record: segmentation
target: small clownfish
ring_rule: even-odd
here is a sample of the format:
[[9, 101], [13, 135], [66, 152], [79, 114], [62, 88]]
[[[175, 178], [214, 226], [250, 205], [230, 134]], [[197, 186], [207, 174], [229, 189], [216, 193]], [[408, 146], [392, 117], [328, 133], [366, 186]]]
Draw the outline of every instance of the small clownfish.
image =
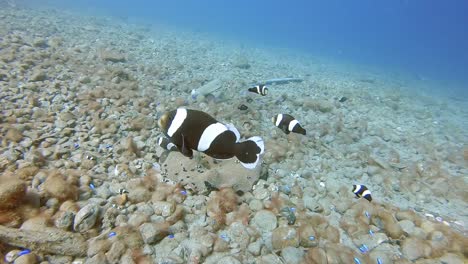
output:
[[304, 135], [306, 135], [306, 130], [303, 128], [301, 126], [297, 120], [295, 118], [288, 114], [277, 114], [272, 120], [278, 128], [280, 128], [284, 133], [288, 134], [291, 132], [298, 133]]
[[371, 193], [366, 186], [362, 185], [353, 185], [352, 193], [353, 192], [358, 198], [362, 198], [361, 197], [369, 201], [370, 203], [372, 200]]
[[263, 96], [267, 95], [268, 91], [268, 88], [264, 85], [258, 85], [254, 87], [248, 89], [248, 91], [259, 94]]

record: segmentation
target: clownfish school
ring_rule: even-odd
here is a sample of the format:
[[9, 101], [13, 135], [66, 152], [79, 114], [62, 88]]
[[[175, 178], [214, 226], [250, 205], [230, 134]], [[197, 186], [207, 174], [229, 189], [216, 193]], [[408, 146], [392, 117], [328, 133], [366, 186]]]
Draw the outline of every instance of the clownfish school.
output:
[[359, 198], [363, 198], [369, 201], [370, 203], [372, 200], [371, 193], [366, 186], [362, 185], [353, 185], [353, 187], [352, 192]]
[[189, 158], [193, 157], [193, 150], [205, 153], [207, 155], [216, 159], [228, 159], [234, 157], [238, 159], [243, 166], [249, 169], [254, 169], [259, 162], [260, 155], [264, 153], [264, 142], [260, 137], [256, 136], [249, 138], [244, 141], [240, 141], [240, 133], [232, 124], [222, 124], [206, 113], [201, 111], [182, 108], [178, 109], [164, 114], [160, 119], [158, 123], [170, 143], [174, 144], [181, 153]]
[[258, 85], [254, 87], [248, 89], [248, 91], [259, 94], [263, 96], [266, 96], [268, 92], [268, 88], [264, 85]]
[[[259, 162], [260, 156], [265, 152], [263, 139], [257, 136], [251, 137], [243, 141], [240, 140], [240, 132], [231, 124], [224, 124], [219, 122], [207, 113], [201, 111], [182, 108], [177, 109], [166, 113], [158, 120], [158, 125], [163, 131], [166, 137], [160, 137], [157, 141], [160, 147], [168, 151], [179, 151], [184, 155], [191, 158], [193, 157], [193, 150], [205, 153], [207, 155], [216, 159], [229, 159], [235, 156], [245, 168], [250, 169], [256, 168]], [[280, 128], [285, 134], [295, 133], [306, 135], [306, 131], [293, 116], [286, 114], [277, 114], [272, 120], [276, 127]], [[359, 198], [363, 198], [371, 202], [372, 198], [371, 193], [365, 185], [353, 185], [352, 192]]]

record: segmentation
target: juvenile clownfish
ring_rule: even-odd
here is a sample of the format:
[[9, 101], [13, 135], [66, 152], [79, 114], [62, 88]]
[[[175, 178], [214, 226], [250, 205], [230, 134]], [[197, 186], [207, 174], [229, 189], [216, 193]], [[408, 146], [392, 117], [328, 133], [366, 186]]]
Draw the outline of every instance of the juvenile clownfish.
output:
[[254, 169], [257, 165], [260, 159], [260, 155], [264, 153], [264, 142], [260, 137], [255, 136], [241, 142], [239, 131], [231, 124], [224, 124], [219, 122], [208, 114], [201, 111], [182, 108], [165, 113], [160, 119], [158, 123], [169, 141], [176, 146], [179, 151], [184, 155], [188, 157], [193, 157], [193, 150], [205, 153], [207, 155], [217, 159], [228, 159], [234, 157], [238, 159], [243, 166], [249, 169]]
[[295, 118], [288, 114], [279, 114], [275, 116], [272, 120], [278, 128], [280, 128], [284, 133], [288, 134], [291, 132], [298, 133], [304, 135], [306, 135], [306, 130], [303, 128], [301, 126], [297, 120]]
[[366, 186], [362, 185], [353, 185], [353, 187], [352, 192], [357, 196], [355, 197], [362, 198], [360, 197], [364, 198], [370, 202], [372, 201], [371, 193]]
[[259, 94], [263, 96], [267, 95], [268, 91], [268, 88], [264, 85], [258, 85], [254, 87], [248, 89], [248, 91], [253, 92]]

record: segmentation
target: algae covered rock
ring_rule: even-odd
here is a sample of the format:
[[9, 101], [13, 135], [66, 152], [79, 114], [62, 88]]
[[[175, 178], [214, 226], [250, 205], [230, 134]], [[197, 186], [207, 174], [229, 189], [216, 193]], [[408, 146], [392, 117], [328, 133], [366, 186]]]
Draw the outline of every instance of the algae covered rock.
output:
[[237, 191], [247, 192], [251, 190], [253, 185], [258, 181], [261, 171], [260, 163], [255, 169], [251, 170], [245, 168], [234, 159], [215, 161], [213, 158], [203, 155], [196, 156], [192, 159], [188, 158], [177, 152], [171, 152], [162, 165], [162, 174], [172, 181], [183, 185], [188, 189], [192, 189], [197, 192], [204, 192], [209, 191], [213, 188], [225, 188], [230, 187]]
[[272, 231], [272, 246], [274, 250], [279, 250], [283, 249], [287, 247], [298, 247], [299, 245], [299, 237], [298, 233], [295, 228], [291, 227], [287, 226], [289, 227], [279, 227]]
[[4, 177], [3, 180], [0, 176], [0, 209], [4, 209], [13, 208], [19, 205], [26, 195], [26, 183], [22, 180], [11, 177]]

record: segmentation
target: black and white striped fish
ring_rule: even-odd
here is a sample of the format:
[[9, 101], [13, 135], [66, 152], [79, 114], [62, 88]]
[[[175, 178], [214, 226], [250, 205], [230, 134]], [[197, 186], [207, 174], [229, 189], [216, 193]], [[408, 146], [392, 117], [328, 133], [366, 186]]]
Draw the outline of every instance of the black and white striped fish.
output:
[[288, 114], [277, 114], [272, 120], [278, 128], [280, 128], [284, 133], [288, 134], [291, 132], [297, 133], [301, 134], [306, 135], [306, 130], [303, 128], [301, 126], [297, 120], [295, 118]]
[[263, 96], [267, 95], [268, 91], [268, 88], [264, 85], [258, 85], [254, 87], [248, 89], [248, 91], [253, 92], [259, 94]]
[[264, 142], [260, 137], [256, 136], [249, 138], [244, 141], [240, 142], [240, 134], [236, 128], [230, 124], [224, 124], [219, 122], [208, 114], [202, 111], [179, 108], [177, 110], [171, 111], [164, 114], [160, 119], [158, 123], [169, 141], [176, 146], [181, 153], [188, 157], [193, 157], [193, 150], [205, 153], [207, 155], [217, 159], [227, 159], [235, 157], [240, 161], [243, 166], [249, 169], [254, 169], [257, 165], [260, 159], [260, 155], [264, 153]]
[[362, 185], [353, 185], [353, 187], [352, 192], [359, 198], [364, 198], [370, 202], [371, 201], [372, 201], [371, 193], [366, 186]]

